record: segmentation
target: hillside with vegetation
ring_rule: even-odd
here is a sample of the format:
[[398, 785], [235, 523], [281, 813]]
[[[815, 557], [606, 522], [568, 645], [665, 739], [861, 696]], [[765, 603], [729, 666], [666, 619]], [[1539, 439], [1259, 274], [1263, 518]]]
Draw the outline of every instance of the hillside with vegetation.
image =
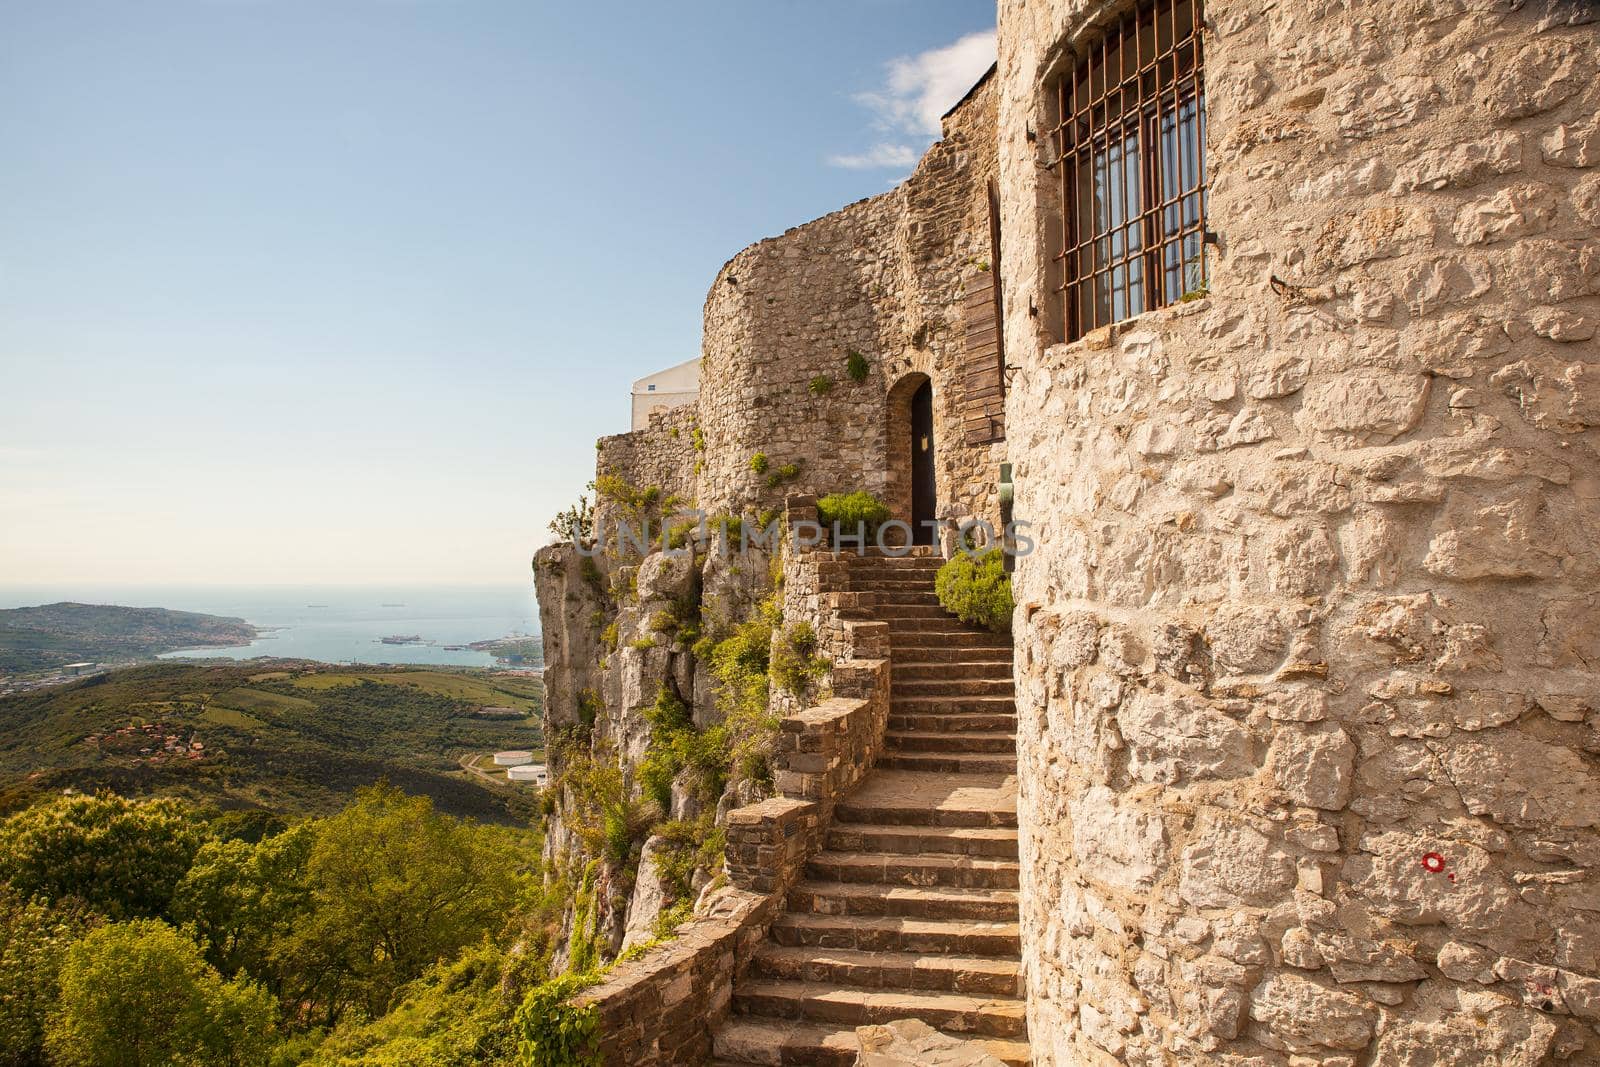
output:
[[571, 886], [543, 874], [536, 832], [444, 816], [426, 799], [377, 785], [362, 790], [333, 815], [272, 826], [244, 825], [169, 797], [134, 801], [112, 795], [55, 797], [0, 821], [0, 1067], [384, 1067], [519, 1064], [517, 1010], [546, 978]]
[[48, 670], [77, 661], [130, 662], [181, 649], [246, 645], [257, 637], [258, 630], [243, 619], [156, 608], [140, 608], [65, 602], [0, 610], [0, 671], [22, 672]]
[[58, 687], [0, 698], [0, 812], [15, 810], [43, 795], [110, 790], [126, 796], [170, 795], [223, 809], [256, 809], [280, 815], [326, 814], [339, 809], [355, 789], [381, 781], [432, 799], [440, 811], [491, 821], [526, 821], [535, 808], [534, 791], [464, 770], [462, 759], [502, 749], [540, 749], [541, 682], [535, 676], [462, 669], [336, 668], [297, 660], [247, 664], [152, 664], [116, 671]]

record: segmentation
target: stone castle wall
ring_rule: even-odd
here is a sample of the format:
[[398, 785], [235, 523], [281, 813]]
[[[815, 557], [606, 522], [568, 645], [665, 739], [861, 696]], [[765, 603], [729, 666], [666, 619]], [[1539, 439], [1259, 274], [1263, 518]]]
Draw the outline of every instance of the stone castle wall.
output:
[[1210, 0], [1205, 35], [1212, 229], [1220, 235], [1208, 297], [1061, 345], [1043, 333], [1049, 191], [1041, 91], [1054, 68], [1129, 5], [1078, 0], [1001, 0], [998, 90], [1007, 353], [1019, 369], [1006, 413], [1019, 517], [1034, 521], [1038, 547], [1016, 570], [1024, 936], [1035, 1064], [1313, 1065], [1600, 1063], [1600, 439], [1600, 78], [1595, 6], [1564, 3]]
[[[906, 382], [917, 374], [933, 380], [938, 491], [944, 518], [994, 517], [999, 445], [970, 446], [963, 440], [961, 363], [965, 347], [962, 298], [967, 286], [991, 261], [986, 185], [995, 175], [993, 82], [989, 82], [946, 118], [944, 134], [905, 184], [739, 252], [718, 274], [706, 302], [699, 418], [706, 444], [698, 496], [707, 510], [772, 507], [790, 493], [824, 494], [865, 489], [883, 497], [901, 518], [909, 518], [908, 448], [902, 463], [890, 459], [905, 429]], [[866, 380], [855, 382], [846, 371], [852, 350], [869, 362]], [[792, 481], [769, 485], [772, 472], [791, 462], [800, 469]], [[767, 473], [751, 470], [750, 459], [759, 452], [768, 458]]]

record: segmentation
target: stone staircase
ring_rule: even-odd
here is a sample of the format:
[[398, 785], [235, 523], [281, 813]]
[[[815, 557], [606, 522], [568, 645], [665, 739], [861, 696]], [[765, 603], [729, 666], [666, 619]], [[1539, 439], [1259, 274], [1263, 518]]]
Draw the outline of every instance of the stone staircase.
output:
[[1009, 1065], [1029, 1064], [1018, 926], [1018, 853], [1015, 794], [1015, 716], [1009, 639], [966, 626], [942, 611], [934, 594], [934, 575], [942, 560], [927, 556], [896, 558], [874, 554], [849, 556], [849, 590], [874, 592], [875, 608], [856, 617], [888, 622], [892, 657], [891, 708], [883, 754], [860, 787], [837, 805], [827, 838], [733, 991], [732, 1013], [715, 1035], [715, 1065], [852, 1065], [858, 1052], [855, 1026], [912, 1018], [976, 1043]]

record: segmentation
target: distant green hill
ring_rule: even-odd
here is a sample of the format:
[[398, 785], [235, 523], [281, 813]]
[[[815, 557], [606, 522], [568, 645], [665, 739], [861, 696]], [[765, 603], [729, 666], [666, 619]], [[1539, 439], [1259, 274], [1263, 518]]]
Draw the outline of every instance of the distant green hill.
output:
[[[301, 661], [253, 662], [248, 665], [153, 664], [115, 671], [74, 683], [0, 699], [0, 813], [22, 806], [41, 794], [106, 789], [127, 795], [173, 794], [230, 808], [260, 808], [283, 814], [328, 813], [341, 807], [355, 788], [384, 779], [412, 794], [427, 794], [445, 812], [498, 821], [526, 821], [535, 802], [532, 789], [499, 784], [461, 769], [461, 757], [510, 748], [539, 750], [540, 680], [478, 670], [320, 667]], [[486, 708], [516, 708], [529, 718], [481, 713]]]
[[155, 608], [138, 608], [64, 602], [33, 607], [0, 609], [0, 670], [24, 671], [46, 670], [79, 660], [119, 662], [151, 657], [164, 652], [187, 648], [236, 646], [250, 643], [257, 635], [257, 629], [242, 619]]

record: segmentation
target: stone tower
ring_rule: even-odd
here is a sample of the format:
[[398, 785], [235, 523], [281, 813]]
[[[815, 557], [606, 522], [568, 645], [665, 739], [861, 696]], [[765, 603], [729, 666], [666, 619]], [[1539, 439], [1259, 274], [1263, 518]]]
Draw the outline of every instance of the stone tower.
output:
[[1203, 94], [1205, 193], [1201, 272], [1144, 314], [1070, 317], [1063, 212], [1088, 211], [1061, 179], [1061, 84], [1093, 64], [1137, 4], [1099, 0], [1000, 0], [999, 159], [1006, 358], [1016, 368], [1005, 411], [1018, 517], [1033, 521], [1038, 547], [1016, 567], [1023, 939], [1035, 1064], [1600, 1064], [1600, 437], [1600, 76], [1600, 8], [1555, 0], [1205, 2], [1184, 77]]

